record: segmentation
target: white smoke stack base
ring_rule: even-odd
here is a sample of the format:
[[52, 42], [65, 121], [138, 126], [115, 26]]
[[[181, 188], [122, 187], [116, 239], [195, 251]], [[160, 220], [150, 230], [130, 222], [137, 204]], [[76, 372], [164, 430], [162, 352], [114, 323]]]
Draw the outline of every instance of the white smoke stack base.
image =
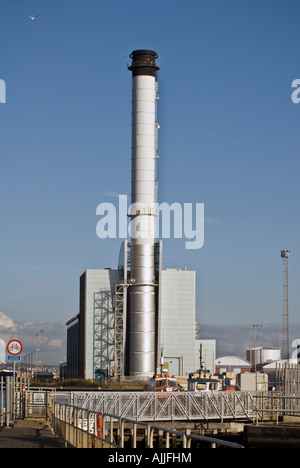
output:
[[128, 68], [132, 73], [132, 176], [131, 199], [131, 239], [131, 279], [134, 283], [130, 288], [129, 330], [129, 375], [134, 376], [152, 376], [156, 368], [156, 348], [155, 265], [154, 247], [155, 233], [156, 171], [156, 134], [157, 130], [156, 117], [156, 72], [159, 68], [155, 62], [157, 55], [154, 51], [146, 50], [135, 50], [130, 56], [132, 63]]

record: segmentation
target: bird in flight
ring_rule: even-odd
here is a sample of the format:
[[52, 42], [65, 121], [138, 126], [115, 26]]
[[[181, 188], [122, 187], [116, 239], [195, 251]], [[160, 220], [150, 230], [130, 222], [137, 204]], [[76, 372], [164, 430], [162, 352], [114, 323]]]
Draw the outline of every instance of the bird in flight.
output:
[[30, 16], [29, 14], [29, 18], [32, 20], [35, 20], [36, 18], [40, 16], [41, 15]]

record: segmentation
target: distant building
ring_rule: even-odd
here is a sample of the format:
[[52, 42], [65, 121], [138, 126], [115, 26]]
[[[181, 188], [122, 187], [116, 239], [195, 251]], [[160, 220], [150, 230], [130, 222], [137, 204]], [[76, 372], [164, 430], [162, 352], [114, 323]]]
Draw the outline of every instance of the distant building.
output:
[[93, 270], [89, 269], [80, 277], [80, 303], [79, 326], [79, 343], [78, 350], [79, 354], [78, 363], [78, 377], [88, 379], [97, 380], [99, 375], [105, 374], [110, 375], [113, 373], [114, 355], [114, 338], [115, 332], [113, 299], [114, 299], [115, 286], [121, 282], [121, 270], [101, 269]]
[[67, 328], [67, 366], [63, 373], [64, 378], [78, 378], [79, 364], [79, 314], [70, 320], [66, 322]]
[[258, 368], [264, 372], [268, 373], [270, 372], [274, 372], [278, 369], [283, 369], [286, 367], [291, 367], [295, 366], [299, 364], [297, 358], [288, 358], [290, 359], [275, 360], [277, 361], [268, 362], [263, 364]]
[[64, 380], [68, 378], [67, 371], [67, 363], [65, 362], [61, 363], [60, 362], [59, 369], [59, 379]]
[[215, 363], [216, 369], [216, 373], [220, 373], [220, 374], [228, 372], [240, 373], [243, 372], [251, 372], [252, 366], [252, 364], [248, 361], [246, 359], [234, 356], [224, 356], [216, 359]]
[[53, 373], [50, 369], [45, 371], [40, 371], [34, 372], [34, 379], [35, 381], [46, 382], [52, 382], [54, 377], [54, 375]]

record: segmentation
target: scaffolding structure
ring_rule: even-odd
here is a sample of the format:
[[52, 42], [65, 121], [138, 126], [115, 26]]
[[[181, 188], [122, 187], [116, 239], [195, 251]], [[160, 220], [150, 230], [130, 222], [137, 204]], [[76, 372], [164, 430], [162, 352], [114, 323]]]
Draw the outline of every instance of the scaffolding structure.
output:
[[[123, 280], [119, 284], [115, 285], [115, 289], [113, 301], [114, 321], [114, 378], [119, 381], [121, 377], [125, 375], [126, 361], [126, 341], [127, 319], [128, 288], [135, 282], [130, 277], [130, 254], [131, 244], [126, 239], [121, 246], [118, 264], [118, 269], [122, 271]], [[159, 280], [162, 267], [162, 241], [157, 241], [154, 246], [155, 252], [155, 272], [156, 276], [155, 285], [158, 287]], [[157, 304], [157, 330], [156, 353], [159, 357], [160, 341], [159, 337], [160, 333], [160, 301], [159, 288], [156, 296]]]
[[103, 290], [94, 294], [94, 325], [93, 329], [94, 333], [94, 347], [93, 366], [96, 379], [100, 379], [110, 375], [114, 357], [114, 320], [115, 322], [111, 291]]

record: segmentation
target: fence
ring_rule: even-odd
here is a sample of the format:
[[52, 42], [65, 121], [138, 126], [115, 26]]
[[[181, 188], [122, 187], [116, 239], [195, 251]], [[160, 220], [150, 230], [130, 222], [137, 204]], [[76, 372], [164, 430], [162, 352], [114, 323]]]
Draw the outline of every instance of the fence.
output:
[[1, 376], [0, 379], [0, 427], [7, 425], [9, 425], [12, 418], [12, 397], [13, 393], [12, 388], [12, 377], [5, 377]]
[[30, 419], [47, 419], [48, 415], [48, 403], [51, 393], [43, 389], [38, 389], [34, 390], [26, 391], [24, 395], [25, 402], [24, 405], [24, 417]]
[[300, 395], [300, 365], [293, 365], [286, 363], [284, 365], [276, 367], [275, 378], [275, 385], [286, 397], [284, 408], [292, 414], [292, 410], [295, 410], [295, 412], [299, 412], [300, 408], [300, 400], [297, 398], [297, 405], [294, 397]]
[[19, 419], [24, 417], [25, 407], [25, 400], [24, 400], [26, 391], [29, 387], [29, 383], [28, 379], [18, 378], [11, 376], [0, 376], [0, 427], [7, 426], [11, 426], [13, 419]]
[[253, 422], [273, 421], [277, 424], [279, 423], [279, 419], [285, 416], [295, 416], [300, 417], [300, 395], [283, 395], [280, 393], [273, 392], [275, 393], [268, 392], [267, 394], [262, 393], [255, 396], [256, 400], [256, 405], [255, 403], [256, 410], [253, 416]]
[[215, 438], [186, 433], [152, 423], [139, 421], [121, 417], [117, 415], [104, 413], [98, 413], [94, 411], [65, 404], [56, 403], [52, 400], [51, 411], [51, 422], [54, 432], [75, 448], [126, 448], [126, 441], [132, 449], [142, 445], [146, 448], [153, 448], [156, 446], [160, 448], [176, 448], [180, 447], [185, 448], [191, 448], [192, 442], [196, 442], [207, 445], [211, 448], [216, 448], [219, 446], [230, 448], [243, 448], [242, 445], [225, 441]]

